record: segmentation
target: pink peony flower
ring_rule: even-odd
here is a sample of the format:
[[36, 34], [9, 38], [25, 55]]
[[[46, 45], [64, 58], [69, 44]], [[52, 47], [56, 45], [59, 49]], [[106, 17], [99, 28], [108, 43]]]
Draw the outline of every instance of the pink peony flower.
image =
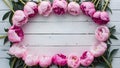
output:
[[13, 14], [12, 21], [13, 25], [20, 26], [21, 26], [27, 23], [28, 22], [28, 18], [22, 10], [17, 10], [16, 12], [15, 10], [14, 16]]
[[46, 68], [51, 65], [52, 61], [51, 57], [46, 56], [42, 56], [39, 61], [39, 65], [44, 68]]
[[63, 66], [67, 64], [67, 57], [65, 55], [61, 54], [56, 54], [56, 55], [52, 57], [52, 60], [54, 64], [61, 66]]
[[103, 42], [98, 42], [100, 43], [97, 43], [92, 47], [91, 52], [95, 57], [99, 57], [99, 56], [103, 55], [107, 48], [107, 44]]
[[95, 36], [97, 40], [102, 41], [102, 42], [107, 40], [109, 38], [110, 32], [107, 26], [100, 26], [96, 29], [95, 34]]
[[24, 37], [24, 35], [23, 31], [20, 27], [16, 26], [11, 26], [9, 29], [8, 34], [8, 38], [10, 42], [17, 43], [22, 41]]
[[80, 58], [78, 56], [74, 55], [70, 55], [67, 60], [67, 63], [69, 67], [74, 68], [78, 68], [80, 65]]
[[8, 53], [12, 55], [14, 55], [19, 58], [22, 58], [26, 53], [26, 48], [22, 45], [18, 43], [14, 43], [12, 46], [12, 48], [11, 46]]
[[70, 2], [68, 5], [68, 12], [72, 15], [79, 15], [80, 13], [80, 7], [78, 3], [74, 2]]
[[30, 18], [35, 16], [38, 12], [38, 7], [36, 3], [32, 2], [27, 2], [25, 6], [24, 7], [24, 12], [26, 15], [26, 16], [30, 17]]
[[34, 66], [38, 64], [39, 63], [39, 59], [38, 56], [27, 54], [27, 55], [23, 57], [23, 59], [26, 65], [30, 66]]
[[39, 14], [43, 15], [44, 16], [49, 16], [52, 11], [52, 7], [50, 2], [48, 1], [42, 1], [38, 7], [38, 10]]
[[96, 11], [93, 3], [91, 2], [82, 2], [80, 6], [81, 9], [83, 13], [87, 15], [92, 17], [95, 12]]
[[86, 66], [88, 66], [93, 62], [94, 58], [94, 57], [91, 52], [87, 51], [85, 51], [80, 58], [80, 61], [81, 65]]
[[93, 21], [97, 24], [101, 25], [106, 24], [110, 21], [108, 13], [104, 11], [100, 12], [102, 11], [98, 11], [94, 13], [92, 17]]
[[52, 8], [53, 6], [53, 11], [55, 14], [62, 15], [66, 13], [67, 9], [67, 2], [64, 0], [54, 0], [53, 4]]

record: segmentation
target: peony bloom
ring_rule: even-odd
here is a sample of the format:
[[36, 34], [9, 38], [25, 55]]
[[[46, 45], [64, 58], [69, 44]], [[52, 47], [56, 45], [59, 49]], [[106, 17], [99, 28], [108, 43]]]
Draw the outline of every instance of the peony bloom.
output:
[[38, 7], [38, 11], [40, 15], [45, 16], [49, 16], [52, 11], [52, 7], [50, 2], [48, 1], [42, 1]]
[[92, 17], [93, 21], [97, 24], [102, 25], [106, 24], [110, 21], [108, 13], [104, 11], [100, 12], [102, 11], [98, 11], [94, 13]]
[[14, 43], [12, 46], [12, 48], [11, 46], [8, 53], [12, 55], [14, 55], [19, 58], [25, 57], [24, 56], [26, 53], [26, 48], [22, 45], [18, 43]]
[[67, 10], [67, 2], [64, 0], [54, 0], [52, 8], [53, 8], [53, 12], [56, 14], [61, 15], [65, 14]]
[[70, 2], [68, 5], [68, 12], [72, 15], [79, 15], [80, 13], [80, 7], [78, 3], [74, 2]]
[[22, 10], [17, 10], [16, 12], [15, 10], [14, 16], [13, 14], [12, 21], [13, 25], [20, 26], [21, 26], [27, 23], [28, 22], [28, 18]]
[[100, 43], [97, 43], [92, 47], [91, 52], [94, 56], [94, 57], [98, 57], [102, 55], [103, 55], [107, 48], [107, 44], [103, 42], [98, 42]]
[[17, 26], [11, 26], [9, 29], [8, 34], [8, 38], [10, 42], [17, 43], [22, 41], [24, 37], [24, 34], [22, 28], [21, 28]]
[[107, 26], [100, 26], [96, 29], [95, 34], [96, 39], [102, 42], [108, 40], [110, 33], [110, 32]]
[[81, 9], [83, 13], [87, 15], [92, 17], [92, 16], [95, 12], [96, 11], [93, 3], [91, 2], [82, 2], [80, 6]]
[[27, 2], [25, 6], [24, 7], [24, 12], [26, 15], [26, 16], [30, 17], [30, 18], [35, 16], [38, 12], [38, 7], [36, 3], [32, 2]]
[[56, 54], [56, 55], [52, 57], [52, 60], [54, 64], [61, 66], [63, 66], [67, 64], [67, 57], [65, 55], [61, 54]]
[[87, 51], [85, 51], [80, 58], [80, 61], [81, 65], [86, 66], [88, 66], [93, 62], [94, 58], [94, 57], [91, 52]]
[[39, 65], [44, 68], [46, 68], [51, 65], [52, 61], [51, 57], [46, 56], [42, 56], [39, 60]]
[[67, 63], [69, 67], [74, 68], [78, 68], [80, 65], [80, 58], [78, 56], [74, 55], [70, 55], [67, 60]]
[[23, 57], [23, 59], [26, 65], [30, 66], [34, 66], [38, 64], [39, 63], [38, 59], [39, 60], [38, 56], [35, 56], [28, 54], [27, 55]]

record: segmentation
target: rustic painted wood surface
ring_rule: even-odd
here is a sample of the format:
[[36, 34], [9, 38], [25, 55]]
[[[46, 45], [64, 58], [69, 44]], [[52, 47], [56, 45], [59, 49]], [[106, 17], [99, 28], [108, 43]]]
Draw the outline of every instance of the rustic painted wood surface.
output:
[[[32, 53], [33, 48], [35, 50], [37, 50], [33, 52], [37, 52], [39, 48], [39, 53], [37, 54], [50, 54], [52, 55], [58, 53], [63, 53], [67, 55], [74, 52], [77, 53], [81, 54], [84, 50], [89, 49], [89, 47], [95, 43], [96, 41], [95, 37], [94, 36], [94, 32], [97, 26], [98, 25], [94, 24], [90, 18], [86, 16], [81, 13], [81, 15], [79, 16], [72, 16], [68, 14], [62, 15], [64, 16], [59, 16], [52, 14], [51, 13], [50, 17], [43, 17], [39, 15], [38, 15], [34, 18], [32, 18], [24, 27], [23, 25], [23, 29], [25, 33], [25, 37], [24, 42], [30, 45], [29, 48], [30, 49], [32, 49], [31, 51]], [[111, 26], [116, 25], [116, 27], [117, 31], [116, 36], [120, 39], [120, 4], [120, 0], [111, 0], [111, 2], [110, 6], [113, 12], [112, 16], [110, 13], [111, 22], [107, 25]], [[7, 54], [8, 49], [9, 47], [9, 43], [7, 43], [4, 47], [3, 44], [3, 40], [0, 40], [0, 68], [9, 68], [8, 60], [5, 58], [9, 57]], [[6, 28], [10, 26], [8, 23], [8, 20], [2, 21], [2, 17], [6, 11], [7, 12], [9, 10], [5, 4], [0, 0], [0, 35], [6, 35], [5, 31], [4, 33], [4, 28]], [[119, 52], [115, 55], [113, 63], [113, 68], [120, 68], [120, 49]], [[117, 41], [112, 40], [113, 42], [111, 49], [118, 48], [120, 48], [120, 40]], [[98, 68], [100, 68], [99, 66]]]

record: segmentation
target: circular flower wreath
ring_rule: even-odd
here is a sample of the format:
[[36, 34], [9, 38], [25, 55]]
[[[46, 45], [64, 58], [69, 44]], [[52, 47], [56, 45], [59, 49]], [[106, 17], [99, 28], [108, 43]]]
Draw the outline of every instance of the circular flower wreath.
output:
[[[6, 33], [7, 31], [7, 36], [2, 36], [0, 38], [4, 38], [5, 37], [5, 39], [4, 43], [5, 43], [9, 40], [11, 43], [10, 47], [9, 52], [8, 52], [11, 57], [9, 58], [10, 62], [10, 67], [13, 68], [41, 68], [39, 67], [47, 68], [52, 66], [53, 64], [58, 66], [62, 68], [66, 68], [70, 67], [71, 68], [86, 67], [92, 66], [94, 67], [98, 65], [96, 64], [100, 64], [103, 65], [108, 68], [112, 68], [112, 65], [111, 65], [113, 54], [119, 49], [113, 49], [111, 52], [109, 51], [111, 43], [110, 37], [112, 39], [116, 39], [117, 41], [117, 37], [113, 35], [115, 32], [116, 31], [115, 26], [114, 26], [110, 28], [105, 25], [110, 21], [110, 19], [108, 13], [107, 14], [106, 10], [110, 10], [109, 6], [108, 8], [109, 0], [104, 1], [104, 5], [101, 0], [97, 0], [87, 1], [81, 2], [76, 0], [74, 1], [68, 1], [68, 2], [64, 0], [54, 0], [53, 2], [47, 1], [49, 0], [43, 1], [34, 2], [32, 1], [26, 1], [22, 0], [14, 1], [9, 2], [5, 0], [3, 0], [4, 2], [11, 10], [8, 12], [3, 16], [3, 20], [4, 20], [8, 17], [9, 17], [9, 21], [12, 26], [8, 29], [5, 29]], [[20, 44], [24, 37], [24, 33], [21, 27], [28, 22], [28, 19], [33, 17], [39, 13], [40, 15], [44, 16], [48, 16], [53, 12], [58, 15], [62, 15], [66, 13], [67, 12], [72, 15], [80, 15], [80, 11], [81, 11], [86, 15], [92, 18], [92, 19], [96, 24], [101, 25], [96, 29], [95, 34], [95, 36], [98, 41], [94, 46], [92, 46], [90, 50], [84, 51], [82, 55], [80, 57], [74, 54], [68, 55], [70, 56], [66, 56], [63, 54], [57, 54], [53, 56], [35, 56], [27, 53], [27, 48], [23, 45], [25, 44]], [[9, 3], [12, 3], [13, 6], [11, 7]], [[103, 11], [100, 11], [101, 10]]]

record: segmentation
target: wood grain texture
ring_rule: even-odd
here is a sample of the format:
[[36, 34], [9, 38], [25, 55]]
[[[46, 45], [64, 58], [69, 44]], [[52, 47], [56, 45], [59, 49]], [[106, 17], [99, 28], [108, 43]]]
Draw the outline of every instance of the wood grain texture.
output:
[[[30, 49], [31, 51], [30, 53], [32, 53], [32, 50], [31, 49], [37, 50], [33, 52], [33, 53], [39, 50], [40, 51], [36, 54], [39, 55], [53, 55], [57, 53], [63, 53], [67, 55], [74, 52], [79, 54], [80, 55], [81, 55], [83, 51], [89, 49], [96, 41], [95, 37], [94, 36], [95, 29], [96, 29], [98, 25], [94, 24], [94, 22], [90, 18], [86, 16], [81, 13], [81, 15], [79, 16], [72, 16], [68, 14], [62, 15], [64, 16], [59, 16], [52, 13], [50, 16], [51, 17], [45, 17], [38, 15], [35, 17], [30, 19], [28, 23], [29, 24], [24, 25], [22, 28], [25, 33], [25, 35], [24, 42], [28, 45], [29, 43], [28, 49]], [[113, 14], [110, 14], [111, 21], [110, 22], [108, 25], [109, 26], [117, 25], [116, 26], [117, 31], [115, 35], [120, 39], [120, 4], [120, 0], [111, 0], [111, 2], [110, 6], [113, 12]], [[3, 44], [3, 40], [0, 39], [0, 62], [1, 68], [9, 68], [9, 64], [7, 59], [4, 59], [10, 57], [7, 55], [9, 47], [9, 43], [7, 43], [4, 47]], [[4, 21], [2, 21], [2, 16], [8, 11], [9, 11], [8, 7], [4, 4], [2, 0], [0, 0], [0, 35], [6, 35], [5, 31], [4, 33], [4, 28], [9, 28], [10, 26], [9, 22], [8, 24], [8, 19]], [[114, 60], [112, 66], [113, 64], [113, 68], [120, 68], [120, 50], [119, 50], [117, 54], [114, 56]], [[113, 41], [111, 49], [119, 48], [120, 49], [120, 40], [116, 41], [115, 40], [111, 40]], [[102, 67], [95, 67], [98, 68], [104, 68]], [[56, 68], [55, 66], [51, 68]]]

